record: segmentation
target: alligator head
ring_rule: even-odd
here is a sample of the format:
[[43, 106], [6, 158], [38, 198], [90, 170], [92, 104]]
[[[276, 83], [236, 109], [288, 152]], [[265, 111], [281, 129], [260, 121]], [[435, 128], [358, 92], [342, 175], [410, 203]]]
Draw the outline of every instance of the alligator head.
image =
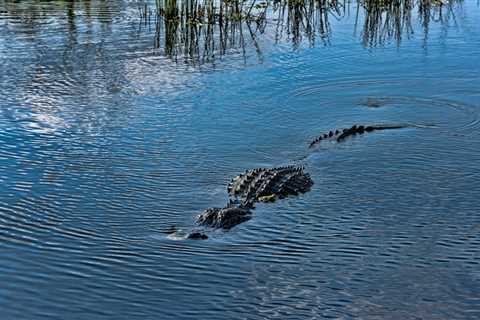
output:
[[229, 229], [240, 223], [247, 221], [251, 218], [251, 211], [247, 208], [238, 207], [232, 206], [228, 206], [223, 208], [208, 208], [201, 214], [197, 217], [196, 221], [199, 225], [203, 225], [215, 228]]

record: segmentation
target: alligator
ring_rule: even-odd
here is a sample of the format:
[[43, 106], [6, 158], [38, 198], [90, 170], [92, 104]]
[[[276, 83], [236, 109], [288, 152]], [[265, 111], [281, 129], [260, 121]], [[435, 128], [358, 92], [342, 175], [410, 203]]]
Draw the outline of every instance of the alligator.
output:
[[[199, 226], [203, 226], [211, 228], [228, 230], [235, 226], [252, 218], [252, 210], [257, 202], [271, 202], [291, 196], [295, 196], [309, 191], [313, 184], [313, 181], [310, 176], [305, 170], [303, 166], [290, 165], [288, 166], [269, 168], [259, 168], [247, 170], [243, 173], [233, 178], [227, 187], [229, 198], [227, 205], [223, 207], [218, 207], [208, 208], [196, 217], [196, 222]], [[317, 137], [309, 144], [309, 148], [313, 148], [321, 142], [330, 139], [337, 142], [341, 142], [350, 137], [356, 135], [375, 131], [404, 128], [410, 125], [373, 125], [367, 126], [359, 125], [355, 125], [349, 128], [338, 130], [330, 131]], [[203, 231], [194, 230], [186, 235], [184, 238], [189, 239], [208, 239], [208, 237]]]

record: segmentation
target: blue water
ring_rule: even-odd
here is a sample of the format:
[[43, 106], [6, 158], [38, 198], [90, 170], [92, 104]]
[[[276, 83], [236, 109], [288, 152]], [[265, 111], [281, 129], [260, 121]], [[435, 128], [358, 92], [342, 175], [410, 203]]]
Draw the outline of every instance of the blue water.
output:
[[[123, 0], [107, 6], [103, 1], [54, 2], [0, 1], [0, 319], [470, 319], [480, 319], [480, 9], [477, 2], [469, 0], [432, 8], [426, 19], [415, 5], [411, 9], [411, 26], [370, 38], [364, 28], [365, 10], [356, 3], [347, 4], [342, 14], [329, 14], [329, 32], [309, 40], [305, 30], [279, 33], [273, 14], [252, 40], [245, 25], [245, 45], [232, 44], [223, 52], [216, 50], [211, 60], [185, 55], [181, 44], [175, 57], [165, 47], [165, 32], [159, 34], [160, 46], [155, 45], [155, 22], [141, 19], [136, 5]], [[211, 230], [207, 241], [171, 240], [164, 232], [172, 226], [185, 230], [193, 229], [195, 216], [208, 207], [224, 205], [227, 199], [226, 185], [231, 178], [249, 168], [285, 165], [301, 159], [315, 184], [309, 193], [268, 204], [259, 204], [252, 219], [228, 231]], [[308, 142], [325, 131], [360, 124], [414, 124], [420, 127], [376, 132], [308, 150]]]

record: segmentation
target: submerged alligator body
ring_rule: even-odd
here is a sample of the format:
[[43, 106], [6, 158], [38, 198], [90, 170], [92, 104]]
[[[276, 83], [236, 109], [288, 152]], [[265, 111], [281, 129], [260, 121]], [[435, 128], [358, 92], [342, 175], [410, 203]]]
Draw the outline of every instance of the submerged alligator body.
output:
[[[295, 196], [302, 193], [308, 192], [312, 186], [313, 182], [309, 174], [305, 171], [303, 166], [283, 166], [285, 167], [267, 168], [260, 168], [248, 170], [232, 179], [227, 188], [229, 199], [228, 204], [224, 207], [217, 207], [205, 209], [195, 220], [198, 225], [207, 227], [227, 230], [243, 222], [250, 220], [252, 216], [252, 210], [257, 202], [270, 202], [290, 196]], [[352, 127], [340, 130], [331, 131], [316, 138], [310, 143], [309, 148], [313, 148], [322, 141], [329, 139], [340, 142], [353, 135], [376, 131], [392, 129], [398, 129], [408, 127], [405, 125], [374, 125], [370, 126], [354, 125]], [[186, 239], [208, 239], [207, 235], [200, 231], [196, 230], [187, 234]]]

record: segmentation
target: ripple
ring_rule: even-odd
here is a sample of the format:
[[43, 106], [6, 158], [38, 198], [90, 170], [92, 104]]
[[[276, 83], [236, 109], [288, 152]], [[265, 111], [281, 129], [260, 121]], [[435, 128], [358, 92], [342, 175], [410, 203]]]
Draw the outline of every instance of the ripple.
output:
[[[338, 21], [331, 15], [329, 36], [294, 43], [292, 33], [277, 34], [272, 20], [247, 43], [245, 55], [235, 45], [211, 63], [199, 64], [180, 53], [176, 61], [154, 45], [154, 23], [138, 25], [138, 3], [120, 1], [106, 5], [105, 1], [61, 2], [3, 1], [0, 5], [0, 95], [3, 104], [0, 116], [0, 306], [3, 318], [69, 319], [206, 318], [298, 319], [311, 318], [441, 318], [474, 319], [478, 313], [480, 247], [478, 205], [476, 194], [480, 194], [478, 90], [476, 7], [467, 1], [455, 24], [431, 22], [427, 40], [420, 24], [411, 25], [415, 32], [399, 44], [389, 42], [366, 48], [361, 42], [362, 14], [355, 35], [355, 5]], [[245, 168], [289, 164], [293, 158], [306, 165], [315, 183], [310, 192], [271, 204], [258, 204], [253, 219], [228, 231], [208, 229], [209, 241], [172, 241], [163, 233], [173, 225], [186, 232], [194, 226], [194, 217], [205, 208], [223, 205], [227, 200], [226, 183]], [[308, 139], [326, 130], [358, 123], [410, 123], [417, 127], [365, 135], [307, 153]], [[363, 108], [369, 101], [382, 107]]]

